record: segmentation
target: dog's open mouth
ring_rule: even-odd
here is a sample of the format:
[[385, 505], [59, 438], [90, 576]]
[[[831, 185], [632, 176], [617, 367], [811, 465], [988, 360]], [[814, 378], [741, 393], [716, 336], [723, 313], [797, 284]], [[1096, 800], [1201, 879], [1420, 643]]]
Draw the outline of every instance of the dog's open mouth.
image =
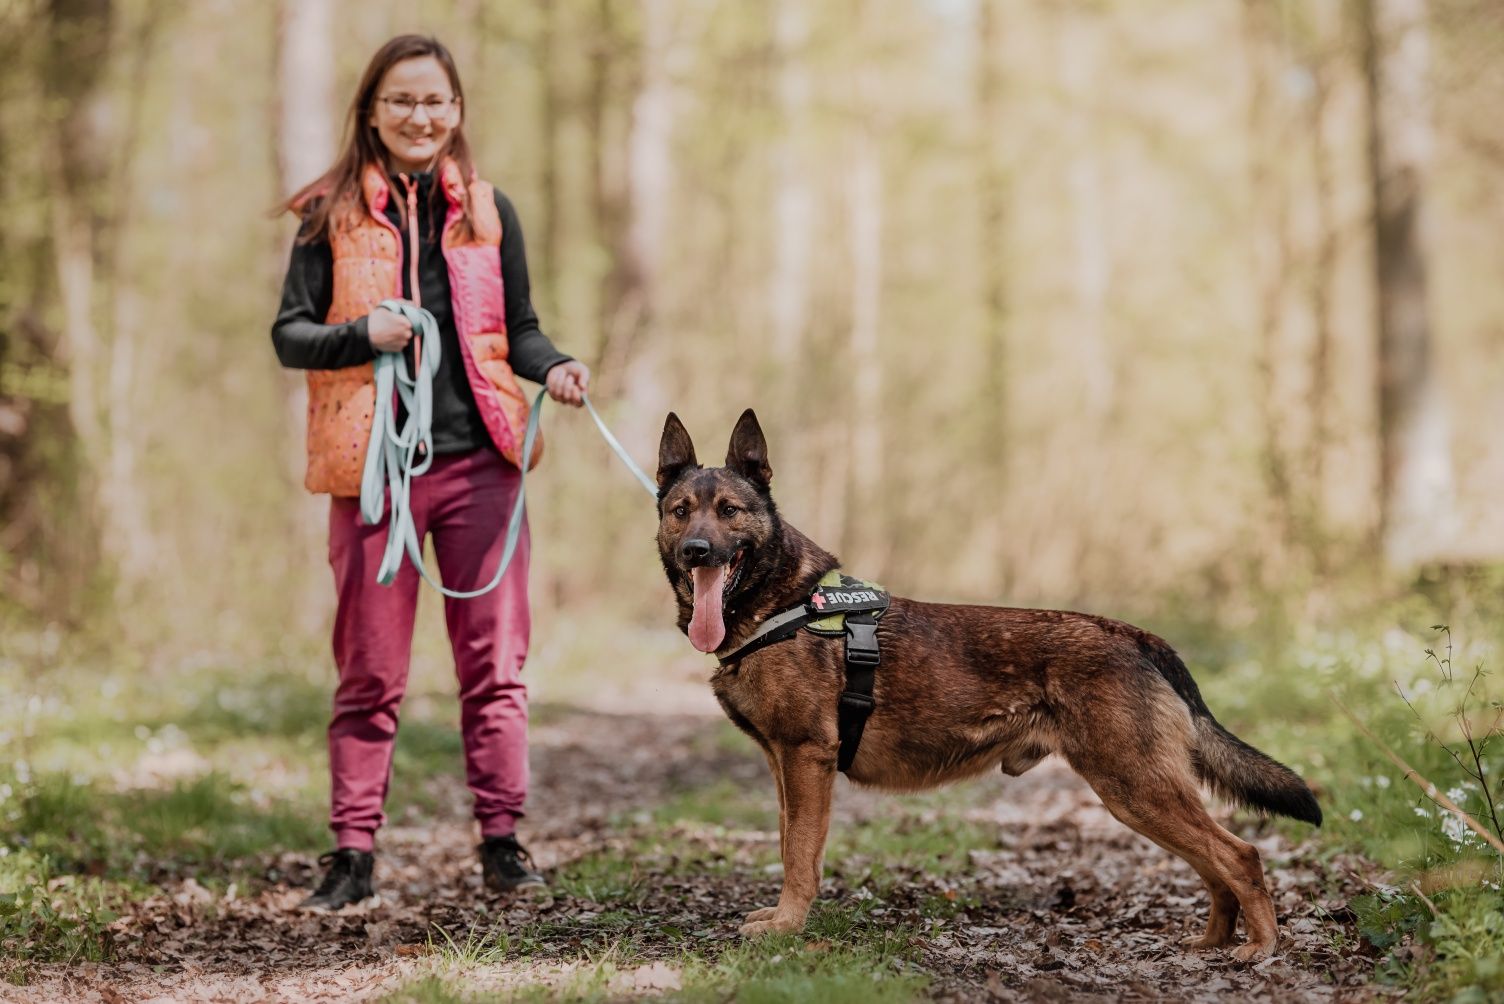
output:
[[700, 651], [709, 653], [717, 650], [725, 639], [724, 598], [739, 581], [742, 573], [745, 548], [737, 549], [729, 565], [702, 566], [691, 569], [694, 595], [692, 616], [688, 632], [692, 644]]

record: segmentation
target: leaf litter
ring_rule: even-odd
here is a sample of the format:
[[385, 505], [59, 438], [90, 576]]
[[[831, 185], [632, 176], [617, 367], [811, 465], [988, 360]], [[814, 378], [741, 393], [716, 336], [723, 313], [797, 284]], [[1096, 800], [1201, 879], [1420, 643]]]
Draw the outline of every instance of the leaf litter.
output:
[[[379, 837], [378, 906], [336, 915], [302, 915], [291, 910], [317, 878], [315, 856], [288, 852], [264, 860], [259, 883], [217, 894], [193, 879], [171, 880], [110, 925], [110, 962], [31, 967], [26, 986], [0, 986], [0, 999], [24, 1001], [340, 1001], [379, 998], [433, 969], [436, 956], [447, 951], [461, 960], [458, 984], [469, 993], [564, 982], [603, 956], [615, 963], [612, 997], [656, 997], [680, 990], [687, 949], [710, 960], [739, 943], [736, 929], [745, 913], [778, 898], [777, 831], [650, 822], [649, 812], [669, 798], [725, 781], [774, 802], [764, 760], [750, 744], [726, 744], [719, 720], [702, 714], [608, 714], [571, 709], [533, 727], [533, 794], [521, 834], [540, 865], [553, 870], [592, 855], [618, 855], [632, 863], [629, 882], [536, 900], [497, 898], [482, 889], [467, 794], [455, 768], [435, 816], [388, 827]], [[970, 850], [962, 867], [940, 874], [895, 856], [829, 853], [819, 910], [858, 913], [866, 924], [909, 932], [908, 948], [937, 1000], [1116, 1001], [1359, 1001], [1397, 994], [1372, 981], [1377, 951], [1360, 939], [1348, 901], [1370, 889], [1376, 868], [1358, 856], [1319, 853], [1314, 843], [1292, 845], [1265, 824], [1243, 818], [1235, 826], [1263, 852], [1282, 928], [1279, 953], [1252, 966], [1238, 965], [1225, 952], [1185, 950], [1178, 942], [1205, 924], [1206, 894], [1190, 867], [1118, 824], [1065, 765], [1050, 760], [1021, 778], [994, 778], [951, 789], [945, 812], [996, 831], [995, 847]], [[850, 787], [839, 782], [831, 834], [914, 815], [913, 804]], [[839, 938], [811, 933], [800, 950], [813, 955], [830, 951]], [[683, 846], [695, 848], [694, 861], [679, 860]], [[650, 842], [667, 838], [673, 843], [659, 853]]]

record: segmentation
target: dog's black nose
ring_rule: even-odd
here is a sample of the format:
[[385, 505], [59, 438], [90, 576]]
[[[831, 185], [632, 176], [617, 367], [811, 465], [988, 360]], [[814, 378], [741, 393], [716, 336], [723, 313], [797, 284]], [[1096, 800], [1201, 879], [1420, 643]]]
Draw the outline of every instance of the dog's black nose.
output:
[[680, 549], [681, 557], [687, 560], [699, 560], [708, 557], [711, 551], [710, 542], [704, 539], [695, 538], [684, 540], [681, 544]]

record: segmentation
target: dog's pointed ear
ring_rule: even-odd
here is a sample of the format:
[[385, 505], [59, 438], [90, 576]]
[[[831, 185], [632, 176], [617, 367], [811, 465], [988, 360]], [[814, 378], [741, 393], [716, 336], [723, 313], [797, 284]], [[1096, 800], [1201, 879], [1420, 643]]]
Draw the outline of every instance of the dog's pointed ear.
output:
[[749, 408], [742, 414], [733, 431], [727, 453], [726, 467], [763, 487], [768, 487], [772, 476], [766, 440], [753, 410]]
[[670, 412], [667, 417], [660, 442], [657, 481], [661, 493], [687, 468], [698, 466], [692, 441], [684, 425], [675, 413]]

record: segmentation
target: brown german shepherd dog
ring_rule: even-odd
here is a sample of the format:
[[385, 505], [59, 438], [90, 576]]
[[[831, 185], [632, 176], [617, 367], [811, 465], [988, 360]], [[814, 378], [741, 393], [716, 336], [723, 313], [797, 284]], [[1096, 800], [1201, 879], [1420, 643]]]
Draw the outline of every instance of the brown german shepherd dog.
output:
[[[847, 776], [852, 782], [900, 791], [927, 788], [996, 769], [1015, 777], [1057, 752], [1087, 781], [1118, 820], [1189, 862], [1208, 886], [1212, 907], [1204, 934], [1185, 943], [1195, 947], [1225, 946], [1233, 940], [1239, 911], [1245, 915], [1248, 941], [1231, 952], [1241, 962], [1273, 952], [1278, 941], [1276, 916], [1257, 849], [1226, 831], [1204, 809], [1197, 781], [1237, 803], [1319, 825], [1322, 814], [1311, 791], [1297, 774], [1232, 735], [1212, 716], [1181, 659], [1164, 640], [1123, 622], [1072, 612], [926, 603], [895, 597], [877, 625], [882, 661], [875, 674], [875, 705]], [[679, 606], [678, 625], [701, 652], [731, 654], [767, 618], [805, 602], [838, 560], [782, 519], [769, 493], [771, 474], [764, 435], [750, 408], [734, 427], [724, 468], [701, 468], [689, 435], [675, 414], [668, 414], [659, 450], [659, 551]], [[792, 637], [725, 662], [710, 681], [726, 714], [763, 749], [776, 781], [784, 880], [777, 905], [750, 912], [741, 934], [801, 931], [819, 887], [838, 759], [837, 709], [845, 674], [842, 641], [800, 630]]]

